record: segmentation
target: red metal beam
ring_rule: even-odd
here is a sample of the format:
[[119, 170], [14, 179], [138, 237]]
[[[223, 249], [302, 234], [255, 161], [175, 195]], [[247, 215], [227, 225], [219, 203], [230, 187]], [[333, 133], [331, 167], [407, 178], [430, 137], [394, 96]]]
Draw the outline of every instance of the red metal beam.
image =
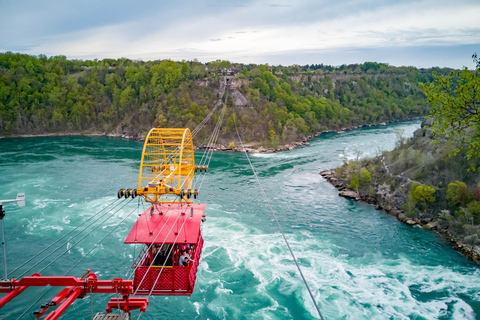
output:
[[65, 300], [65, 301], [58, 306], [57, 309], [48, 314], [45, 320], [55, 320], [59, 318], [62, 314], [80, 295], [82, 293], [83, 289], [79, 288], [76, 288]]
[[19, 280], [15, 279], [11, 279], [10, 281], [0, 282], [0, 292], [4, 292], [8, 294], [0, 299], [0, 308], [30, 286], [62, 286], [66, 287], [46, 305], [42, 306], [42, 310], [36, 314], [37, 319], [43, 316], [52, 306], [58, 306], [55, 310], [50, 312], [44, 320], [57, 320], [64, 312], [77, 298], [81, 298], [90, 293], [115, 293], [120, 294], [124, 297], [120, 299], [113, 298], [108, 304], [107, 312], [111, 312], [112, 308], [120, 308], [126, 312], [138, 309], [145, 313], [149, 302], [148, 298], [133, 298], [127, 297], [134, 293], [133, 280], [124, 280], [121, 278], [115, 278], [112, 280], [98, 280], [94, 273], [90, 273], [85, 279], [74, 277], [61, 277], [49, 276], [43, 277], [36, 273], [31, 277], [25, 277]]
[[56, 296], [56, 297], [52, 299], [48, 305], [49, 306], [43, 307], [39, 314], [35, 315], [37, 319], [41, 318], [49, 309], [51, 306], [55, 306], [59, 304], [69, 295], [77, 288], [75, 287], [68, 287], [64, 289]]
[[22, 287], [17, 287], [12, 290], [14, 291], [11, 291], [5, 296], [0, 299], [0, 308], [4, 306], [5, 304], [9, 302], [19, 294], [29, 287], [26, 286], [20, 286]]
[[149, 304], [149, 299], [147, 298], [131, 298], [127, 297], [126, 299], [122, 298], [121, 299], [117, 298], [112, 298], [108, 303], [108, 308], [105, 310], [109, 313], [113, 312], [112, 311], [112, 308], [117, 309], [120, 305], [120, 309], [128, 313], [133, 310], [140, 309], [141, 312], [146, 312], [146, 308]]
[[42, 286], [46, 286], [79, 287], [83, 289], [85, 294], [90, 292], [90, 287], [92, 287], [92, 293], [119, 293], [123, 295], [128, 295], [133, 293], [133, 280], [124, 280], [121, 278], [116, 278], [112, 280], [98, 280], [94, 273], [90, 273], [86, 279], [75, 277], [47, 276], [39, 276], [25, 277], [19, 280], [13, 279], [7, 282], [0, 282], [0, 293], [8, 293], [19, 287]]

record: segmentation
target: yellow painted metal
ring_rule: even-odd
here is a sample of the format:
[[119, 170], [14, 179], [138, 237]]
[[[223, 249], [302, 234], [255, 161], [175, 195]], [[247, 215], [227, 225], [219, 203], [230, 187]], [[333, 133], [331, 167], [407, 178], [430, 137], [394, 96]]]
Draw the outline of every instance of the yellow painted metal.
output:
[[169, 128], [153, 128], [147, 135], [143, 149], [140, 170], [137, 195], [143, 195], [148, 202], [169, 202], [166, 196], [170, 195], [183, 196], [180, 201], [191, 203], [189, 199], [192, 194], [193, 196], [192, 183], [195, 171], [195, 164], [193, 144], [191, 133], [188, 128], [175, 129]]

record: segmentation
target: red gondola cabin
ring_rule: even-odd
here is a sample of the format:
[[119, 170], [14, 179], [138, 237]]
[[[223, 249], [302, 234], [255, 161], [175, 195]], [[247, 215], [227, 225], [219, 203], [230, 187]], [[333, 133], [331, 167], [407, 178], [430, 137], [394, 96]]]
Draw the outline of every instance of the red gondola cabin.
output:
[[[194, 289], [197, 269], [203, 244], [201, 230], [206, 204], [190, 204], [171, 203], [167, 204], [155, 204], [152, 211], [151, 207], [141, 214], [126, 239], [125, 243], [135, 244], [142, 243], [146, 245], [132, 266], [134, 270], [134, 287], [137, 295], [191, 295]], [[180, 252], [190, 247], [191, 253], [189, 257], [193, 260], [186, 265], [179, 265]]]

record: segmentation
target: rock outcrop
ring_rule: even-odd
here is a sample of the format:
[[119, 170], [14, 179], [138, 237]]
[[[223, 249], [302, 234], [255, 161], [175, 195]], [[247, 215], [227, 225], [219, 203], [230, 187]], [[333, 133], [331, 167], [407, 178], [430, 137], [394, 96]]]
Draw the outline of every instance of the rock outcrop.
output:
[[407, 197], [397, 190], [392, 192], [387, 184], [375, 185], [376, 193], [374, 197], [363, 195], [349, 188], [348, 182], [336, 176], [336, 169], [320, 171], [320, 175], [323, 177], [339, 190], [339, 195], [356, 201], [360, 201], [375, 205], [376, 210], [381, 210], [396, 217], [398, 221], [402, 222], [410, 226], [418, 225], [427, 230], [433, 230], [441, 234], [452, 247], [461, 252], [468, 258], [474, 261], [480, 261], [480, 247], [468, 245], [455, 237], [446, 229], [442, 228], [438, 221], [433, 221], [432, 216], [427, 212], [419, 214], [418, 218], [409, 218], [401, 208]]

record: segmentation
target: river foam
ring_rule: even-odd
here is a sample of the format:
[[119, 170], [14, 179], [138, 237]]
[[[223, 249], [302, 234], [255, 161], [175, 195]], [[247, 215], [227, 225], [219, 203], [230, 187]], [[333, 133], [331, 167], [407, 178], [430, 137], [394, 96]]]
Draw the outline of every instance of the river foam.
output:
[[[474, 319], [480, 315], [480, 277], [478, 266], [464, 258], [433, 232], [407, 226], [366, 204], [358, 203], [339, 197], [337, 191], [317, 173], [321, 170], [341, 165], [340, 155], [344, 149], [351, 157], [358, 148], [367, 156], [374, 156], [378, 149], [392, 149], [395, 143], [395, 129], [405, 129], [405, 135], [419, 127], [419, 121], [351, 131], [344, 134], [325, 134], [310, 141], [310, 145], [277, 154], [252, 156], [251, 160], [257, 169], [260, 180], [302, 268], [316, 300], [326, 319]], [[317, 319], [317, 314], [244, 155], [240, 153], [214, 153], [199, 199], [207, 205], [207, 218], [204, 229], [205, 245], [200, 263], [195, 290], [191, 297], [151, 297], [145, 318], [200, 319]], [[137, 181], [142, 144], [136, 141], [102, 138], [69, 137], [2, 140], [0, 154], [0, 192], [7, 198], [15, 198], [17, 192], [26, 192], [27, 204], [25, 208], [7, 207], [6, 223], [10, 268], [15, 267], [116, 200], [116, 193], [119, 188], [134, 187]], [[145, 206], [141, 206], [69, 274], [79, 276], [90, 268], [102, 279], [130, 276], [130, 267], [141, 249], [140, 245], [124, 245], [123, 241]], [[63, 239], [70, 244], [69, 253], [45, 270], [44, 275], [62, 275], [79, 259], [83, 257], [128, 214], [136, 208], [134, 201], [115, 214], [105, 213], [109, 220], [77, 245], [72, 247], [85, 233], [73, 238], [74, 233]], [[43, 289], [31, 288], [0, 310], [0, 318], [16, 319], [26, 305], [44, 293]], [[87, 319], [91, 316], [89, 298], [75, 301], [64, 315], [63, 319]], [[92, 302], [95, 312], [103, 311], [111, 295], [97, 295]], [[39, 156], [34, 158], [21, 152], [25, 149]], [[65, 244], [49, 261], [68, 248]], [[37, 270], [46, 265], [46, 260]]]
[[[338, 319], [383, 319], [387, 318], [406, 319], [418, 317], [428, 319], [435, 319], [446, 316], [458, 319], [475, 319], [475, 314], [472, 308], [462, 299], [463, 295], [475, 292], [480, 288], [480, 272], [465, 274], [458, 270], [439, 266], [435, 267], [414, 265], [408, 258], [393, 258], [369, 255], [353, 258], [346, 255], [336, 255], [331, 249], [333, 244], [325, 239], [321, 239], [304, 230], [301, 234], [286, 234], [305, 275], [317, 302], [327, 318]], [[249, 307], [253, 309], [262, 300], [261, 317], [276, 319], [281, 314], [289, 313], [290, 308], [278, 305], [277, 300], [296, 298], [296, 302], [291, 304], [303, 304], [312, 318], [318, 317], [280, 233], [266, 234], [230, 218], [210, 218], [205, 230], [205, 252], [200, 267], [198, 285], [203, 293], [211, 291], [215, 294], [210, 296], [209, 309], [222, 319], [225, 310], [221, 307], [228, 300], [230, 306], [243, 305], [247, 310], [249, 301], [257, 301]], [[430, 295], [432, 299], [417, 298], [419, 294]], [[247, 316], [260, 316], [257, 311]], [[293, 317], [298, 310], [288, 315]], [[448, 291], [449, 297], [443, 297]]]

